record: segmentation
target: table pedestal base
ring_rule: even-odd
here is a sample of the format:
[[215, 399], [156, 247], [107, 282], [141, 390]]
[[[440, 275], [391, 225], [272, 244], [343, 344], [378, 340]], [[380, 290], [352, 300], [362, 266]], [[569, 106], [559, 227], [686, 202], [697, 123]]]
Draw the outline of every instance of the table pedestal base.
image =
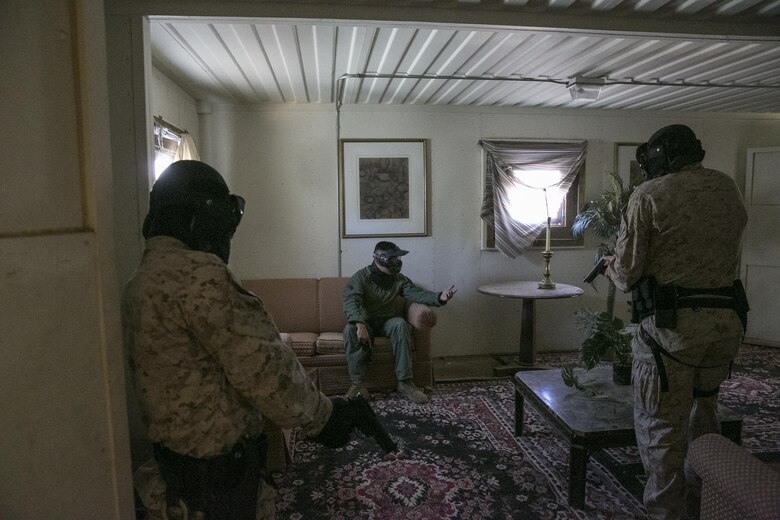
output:
[[494, 367], [493, 374], [497, 377], [510, 376], [519, 371], [526, 370], [535, 370], [548, 368], [536, 364], [535, 357], [535, 353], [533, 344], [534, 332], [535, 310], [534, 299], [526, 298], [522, 301], [521, 328], [518, 355], [518, 362], [514, 364]]
[[[478, 288], [480, 293], [506, 298], [522, 298], [521, 325], [517, 364], [494, 367], [493, 372], [496, 377], [509, 376], [519, 371], [545, 369], [546, 367], [536, 365], [534, 347], [534, 300], [539, 299], [551, 299], [568, 298], [582, 294], [583, 290], [578, 287], [565, 284], [550, 284], [554, 287], [546, 288], [540, 288], [540, 282], [521, 281], [515, 282], [509, 282], [483, 285]], [[494, 358], [500, 359], [494, 354]]]

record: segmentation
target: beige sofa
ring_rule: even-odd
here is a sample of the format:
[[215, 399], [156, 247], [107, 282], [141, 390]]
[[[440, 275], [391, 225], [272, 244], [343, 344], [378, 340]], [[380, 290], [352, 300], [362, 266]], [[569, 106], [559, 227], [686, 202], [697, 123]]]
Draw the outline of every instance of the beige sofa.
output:
[[[261, 298], [267, 311], [272, 315], [284, 341], [295, 351], [300, 361], [317, 383], [321, 391], [327, 395], [345, 393], [350, 384], [342, 333], [347, 321], [342, 306], [344, 288], [349, 278], [330, 278], [249, 279], [241, 281], [245, 288]], [[398, 314], [405, 317], [413, 327], [413, 358], [414, 380], [418, 387], [431, 387], [433, 383], [431, 352], [431, 331], [436, 322], [436, 315], [430, 307], [410, 302], [398, 297]], [[368, 389], [375, 391], [395, 390], [397, 384], [394, 372], [394, 357], [387, 337], [376, 337], [372, 356], [372, 364], [368, 374]]]

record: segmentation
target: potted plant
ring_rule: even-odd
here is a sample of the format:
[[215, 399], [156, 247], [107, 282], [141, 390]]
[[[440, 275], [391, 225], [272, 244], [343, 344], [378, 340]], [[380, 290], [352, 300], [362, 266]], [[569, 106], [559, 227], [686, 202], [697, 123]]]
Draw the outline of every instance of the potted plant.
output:
[[[623, 321], [614, 315], [616, 285], [608, 278], [607, 309], [598, 313], [586, 307], [574, 312], [578, 328], [586, 333], [580, 349], [581, 364], [588, 370], [611, 354], [613, 366], [613, 381], [617, 384], [630, 384], [631, 376], [631, 333], [625, 329]], [[575, 236], [582, 236], [588, 228], [602, 241], [599, 247], [599, 256], [614, 254], [615, 247], [621, 220], [634, 186], [625, 187], [621, 177], [611, 171], [608, 175], [608, 188], [603, 191], [599, 199], [588, 203], [575, 218], [572, 225], [572, 231]]]
[[613, 380], [616, 384], [626, 385], [631, 383], [631, 333], [625, 330], [623, 320], [610, 314], [606, 311], [596, 312], [588, 308], [581, 308], [574, 313], [578, 328], [587, 334], [580, 347], [580, 359], [584, 368], [591, 369], [608, 356], [612, 354]]

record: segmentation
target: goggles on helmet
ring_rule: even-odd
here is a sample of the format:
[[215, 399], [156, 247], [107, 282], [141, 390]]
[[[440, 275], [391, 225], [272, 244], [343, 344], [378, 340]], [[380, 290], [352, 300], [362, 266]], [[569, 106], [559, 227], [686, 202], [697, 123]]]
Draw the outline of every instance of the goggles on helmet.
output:
[[197, 216], [202, 218], [204, 223], [213, 230], [214, 234], [232, 236], [235, 232], [242, 218], [245, 205], [245, 199], [236, 195], [230, 194], [223, 197], [206, 199], [205, 201], [196, 211]]
[[378, 252], [373, 255], [378, 265], [387, 269], [393, 274], [397, 274], [400, 273], [403, 263], [399, 256], [390, 256], [387, 254], [382, 252]]

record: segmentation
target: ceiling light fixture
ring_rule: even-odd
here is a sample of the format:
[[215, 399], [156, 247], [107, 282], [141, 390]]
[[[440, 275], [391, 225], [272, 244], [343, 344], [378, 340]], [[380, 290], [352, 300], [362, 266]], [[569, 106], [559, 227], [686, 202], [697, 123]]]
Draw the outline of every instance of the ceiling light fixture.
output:
[[605, 83], [605, 78], [592, 78], [576, 76], [578, 77], [571, 78], [567, 84], [567, 87], [573, 100], [597, 100], [600, 94], [602, 88]]

